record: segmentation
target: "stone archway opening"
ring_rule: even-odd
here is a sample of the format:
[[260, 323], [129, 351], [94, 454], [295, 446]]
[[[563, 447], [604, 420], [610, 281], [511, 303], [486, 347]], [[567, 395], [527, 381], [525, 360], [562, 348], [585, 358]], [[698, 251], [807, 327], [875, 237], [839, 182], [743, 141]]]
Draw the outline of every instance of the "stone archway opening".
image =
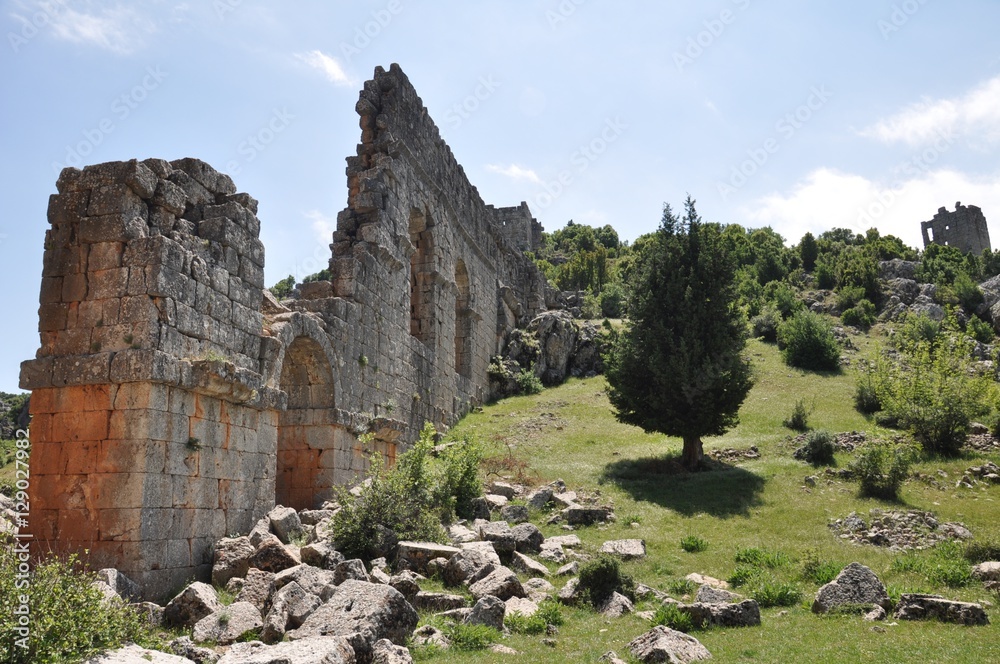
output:
[[332, 371], [327, 357], [319, 343], [308, 337], [303, 336], [295, 339], [285, 352], [280, 379], [280, 389], [288, 394], [288, 408], [279, 413], [277, 437], [277, 465], [275, 495], [275, 503], [300, 510], [316, 508], [330, 496], [334, 480], [334, 460], [337, 429], [331, 419], [334, 413], [335, 397]]

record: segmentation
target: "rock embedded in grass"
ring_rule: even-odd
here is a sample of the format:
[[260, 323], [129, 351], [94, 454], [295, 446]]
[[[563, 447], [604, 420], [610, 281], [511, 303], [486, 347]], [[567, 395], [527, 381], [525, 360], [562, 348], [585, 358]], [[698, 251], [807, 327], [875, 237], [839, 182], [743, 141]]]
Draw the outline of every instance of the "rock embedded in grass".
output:
[[712, 655], [695, 637], [663, 626], [657, 626], [650, 631], [633, 640], [628, 646], [633, 657], [643, 662], [651, 663], [658, 662], [668, 662], [680, 664], [711, 659]]
[[891, 608], [891, 602], [884, 585], [871, 569], [859, 563], [851, 563], [841, 571], [834, 580], [820, 588], [812, 605], [812, 612], [817, 613], [827, 613], [839, 607], [866, 607], [881, 606], [887, 610]]

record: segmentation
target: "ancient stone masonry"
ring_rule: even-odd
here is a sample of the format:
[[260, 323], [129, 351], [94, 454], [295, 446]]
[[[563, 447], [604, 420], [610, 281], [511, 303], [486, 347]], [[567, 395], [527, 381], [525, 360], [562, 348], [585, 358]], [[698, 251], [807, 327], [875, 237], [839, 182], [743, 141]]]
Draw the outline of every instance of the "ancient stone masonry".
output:
[[142, 584], [146, 597], [162, 595], [193, 575], [207, 579], [215, 539], [246, 532], [277, 503], [305, 509], [322, 503], [333, 485], [351, 482], [367, 469], [368, 454], [376, 450], [391, 458], [414, 438], [426, 420], [444, 428], [487, 397], [489, 358], [499, 352], [510, 330], [545, 309], [546, 282], [521, 251], [535, 248], [541, 229], [526, 206], [499, 209], [485, 205], [453, 156], [404, 73], [395, 65], [366, 83], [357, 106], [363, 133], [357, 156], [348, 158], [348, 207], [339, 215], [330, 264], [333, 280], [302, 285], [299, 298], [279, 303], [263, 290], [264, 249], [258, 238], [257, 202], [208, 165], [195, 159], [118, 162], [64, 170], [50, 199], [39, 310], [40, 350], [21, 367], [21, 387], [31, 390], [31, 525], [41, 550], [89, 551], [91, 565], [117, 567]]
[[921, 223], [924, 247], [934, 244], [953, 246], [965, 252], [969, 252], [979, 255], [985, 250], [991, 250], [991, 246], [987, 222], [980, 208], [976, 206], [964, 206], [958, 201], [955, 212], [950, 212], [944, 207], [940, 208], [932, 220]]

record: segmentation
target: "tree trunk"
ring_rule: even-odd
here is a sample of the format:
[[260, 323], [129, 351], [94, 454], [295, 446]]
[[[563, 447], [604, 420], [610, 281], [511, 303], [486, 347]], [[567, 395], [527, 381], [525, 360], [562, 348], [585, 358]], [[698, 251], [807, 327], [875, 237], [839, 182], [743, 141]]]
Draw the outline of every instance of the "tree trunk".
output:
[[700, 466], [704, 457], [703, 446], [702, 439], [698, 436], [683, 437], [682, 465], [690, 471], [697, 470]]

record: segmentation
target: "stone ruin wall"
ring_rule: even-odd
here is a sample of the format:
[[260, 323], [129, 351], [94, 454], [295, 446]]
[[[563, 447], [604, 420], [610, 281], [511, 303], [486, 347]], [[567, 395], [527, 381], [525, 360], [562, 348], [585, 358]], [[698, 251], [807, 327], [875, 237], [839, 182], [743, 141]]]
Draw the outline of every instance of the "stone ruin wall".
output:
[[964, 206], [958, 201], [955, 212], [950, 212], [944, 207], [940, 208], [931, 221], [920, 223], [925, 248], [931, 244], [954, 246], [965, 252], [979, 255], [984, 251], [991, 250], [991, 245], [987, 222], [981, 208], [974, 206]]
[[356, 156], [348, 158], [348, 207], [340, 215], [332, 246], [331, 281], [303, 284], [299, 298], [278, 303], [263, 288], [264, 253], [255, 199], [238, 191], [229, 177], [194, 159], [117, 162], [63, 171], [49, 205], [39, 312], [40, 347], [35, 358], [22, 364], [21, 387], [31, 390], [31, 526], [38, 550], [88, 551], [91, 566], [114, 566], [140, 582], [147, 597], [161, 597], [192, 577], [207, 578], [215, 540], [246, 531], [277, 502], [302, 509], [323, 502], [333, 485], [349, 483], [367, 468], [367, 454], [376, 450], [390, 458], [414, 439], [426, 420], [444, 428], [487, 397], [487, 365], [511, 329], [545, 308], [545, 280], [521, 252], [540, 228], [525, 204], [510, 209], [486, 206], [449, 150], [405, 75], [394, 65], [365, 84], [358, 106], [363, 136]]

